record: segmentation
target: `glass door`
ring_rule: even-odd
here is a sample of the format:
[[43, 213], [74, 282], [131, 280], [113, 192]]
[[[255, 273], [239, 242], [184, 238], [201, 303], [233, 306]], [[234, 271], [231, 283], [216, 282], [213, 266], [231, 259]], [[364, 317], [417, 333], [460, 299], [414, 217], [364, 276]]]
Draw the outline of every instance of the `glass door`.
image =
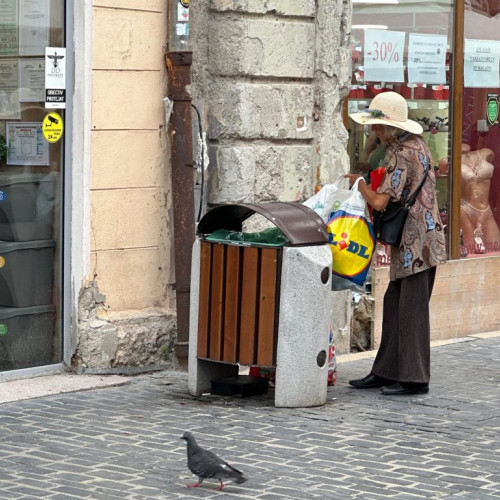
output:
[[0, 0], [0, 371], [22, 369], [59, 363], [62, 359], [61, 299], [62, 295], [62, 191], [64, 167], [64, 136], [66, 89], [65, 0]]

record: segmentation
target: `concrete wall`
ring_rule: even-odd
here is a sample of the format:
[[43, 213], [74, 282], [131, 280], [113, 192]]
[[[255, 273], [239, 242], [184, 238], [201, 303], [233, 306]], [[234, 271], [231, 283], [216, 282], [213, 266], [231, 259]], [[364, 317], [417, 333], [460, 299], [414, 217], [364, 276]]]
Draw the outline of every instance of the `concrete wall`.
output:
[[157, 364], [171, 361], [175, 323], [171, 282], [169, 214], [170, 199], [168, 142], [162, 98], [167, 95], [167, 75], [164, 61], [167, 33], [167, 0], [94, 0], [92, 8], [93, 54], [91, 73], [92, 88], [90, 134], [90, 156], [91, 174], [89, 214], [90, 222], [90, 269], [79, 292], [78, 346], [74, 360], [74, 364], [91, 369], [103, 369], [125, 365]]
[[[339, 0], [197, 0], [191, 7], [191, 48], [193, 52], [193, 103], [202, 109], [209, 159], [207, 200], [209, 204], [231, 202], [302, 201], [312, 195], [316, 186], [335, 180], [341, 172], [347, 171], [349, 164], [346, 151], [347, 135], [342, 122], [342, 99], [347, 95], [350, 82], [350, 56], [348, 40], [350, 29], [350, 3]], [[335, 307], [332, 326], [339, 343], [348, 350], [349, 293], [331, 294]]]

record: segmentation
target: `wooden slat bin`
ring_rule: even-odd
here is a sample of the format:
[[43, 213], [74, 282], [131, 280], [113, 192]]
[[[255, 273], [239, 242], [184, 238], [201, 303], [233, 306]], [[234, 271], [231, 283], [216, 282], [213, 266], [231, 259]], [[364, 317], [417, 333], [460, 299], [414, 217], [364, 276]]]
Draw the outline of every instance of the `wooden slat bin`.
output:
[[[275, 406], [306, 407], [325, 404], [327, 369], [325, 362], [328, 345], [329, 324], [331, 311], [328, 292], [331, 288], [331, 254], [323, 221], [314, 211], [300, 204], [274, 202], [262, 204], [221, 205], [211, 210], [200, 220], [192, 256], [190, 307], [190, 332], [188, 374], [188, 386], [190, 394], [199, 396], [212, 391], [212, 381], [238, 377], [240, 365], [276, 366]], [[242, 233], [242, 222], [255, 213], [263, 216], [273, 223], [279, 231], [271, 228], [269, 233]]]
[[252, 247], [202, 241], [200, 255], [200, 280], [198, 330], [198, 358], [247, 365], [274, 366], [276, 361], [276, 352], [279, 299], [279, 279], [281, 270], [282, 248]]

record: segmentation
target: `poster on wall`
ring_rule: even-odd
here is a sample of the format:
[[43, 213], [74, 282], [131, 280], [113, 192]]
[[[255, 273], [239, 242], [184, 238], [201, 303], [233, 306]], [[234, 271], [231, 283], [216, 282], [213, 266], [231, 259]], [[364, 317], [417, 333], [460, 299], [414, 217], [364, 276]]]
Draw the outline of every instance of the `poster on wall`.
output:
[[18, 15], [17, 0], [0, 0], [0, 17], [1, 21], [0, 26], [0, 56], [18, 56]]
[[402, 32], [385, 30], [367, 30], [365, 32], [364, 61], [364, 80], [372, 82], [404, 82], [404, 71], [403, 58], [406, 33]]
[[7, 156], [7, 165], [16, 165], [45, 166], [49, 165], [49, 143], [44, 140], [41, 123], [35, 122], [7, 122], [6, 127], [7, 145], [8, 149]]
[[488, 88], [500, 86], [500, 67], [499, 63], [500, 59], [500, 41], [492, 40], [478, 40], [466, 39], [464, 51], [464, 86], [471, 88]]
[[19, 119], [21, 113], [18, 95], [18, 90], [19, 78], [18, 69], [19, 63], [17, 59], [15, 60], [0, 60], [0, 119]]
[[43, 102], [45, 97], [44, 87], [45, 81], [45, 62], [43, 58], [31, 58], [29, 59], [21, 59], [19, 65], [19, 85], [20, 83], [19, 98], [19, 102]]
[[443, 35], [426, 35], [409, 33], [408, 58], [408, 83], [435, 84], [446, 84], [446, 68], [445, 70], [446, 61], [447, 37]]
[[19, 19], [19, 54], [25, 56], [43, 56], [45, 48], [49, 42], [50, 4], [50, 0], [20, 0]]

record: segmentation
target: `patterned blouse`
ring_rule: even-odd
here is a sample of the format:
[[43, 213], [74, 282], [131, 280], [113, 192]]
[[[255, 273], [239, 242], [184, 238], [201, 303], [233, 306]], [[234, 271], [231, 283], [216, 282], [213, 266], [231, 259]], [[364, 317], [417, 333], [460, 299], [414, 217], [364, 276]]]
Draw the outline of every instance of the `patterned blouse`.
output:
[[385, 159], [386, 173], [377, 192], [381, 194], [386, 193], [391, 196], [391, 201], [403, 201], [409, 197], [421, 182], [426, 170], [428, 170], [427, 178], [414, 204], [411, 208], [403, 232], [402, 240], [399, 247], [391, 247], [390, 277], [392, 281], [409, 276], [446, 262], [447, 253], [443, 225], [439, 215], [435, 184], [435, 175], [429, 150], [421, 136], [405, 133], [389, 145]]

